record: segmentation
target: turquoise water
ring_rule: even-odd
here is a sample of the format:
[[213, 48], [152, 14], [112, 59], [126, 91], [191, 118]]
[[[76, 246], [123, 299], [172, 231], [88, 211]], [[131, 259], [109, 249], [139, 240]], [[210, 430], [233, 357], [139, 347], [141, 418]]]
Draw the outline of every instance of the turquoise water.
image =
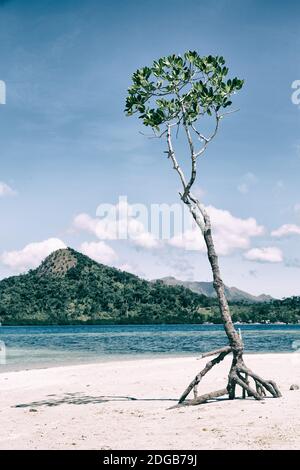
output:
[[[158, 356], [175, 356], [193, 355], [220, 347], [227, 344], [226, 336], [221, 325], [150, 325], [78, 326], [41, 326], [0, 327], [0, 339], [2, 345], [0, 353], [0, 371], [15, 370], [69, 364], [75, 364], [119, 359], [142, 358]], [[241, 329], [247, 352], [292, 352], [300, 348], [300, 325], [236, 325]], [[6, 351], [6, 361], [3, 360], [4, 354], [4, 343]]]

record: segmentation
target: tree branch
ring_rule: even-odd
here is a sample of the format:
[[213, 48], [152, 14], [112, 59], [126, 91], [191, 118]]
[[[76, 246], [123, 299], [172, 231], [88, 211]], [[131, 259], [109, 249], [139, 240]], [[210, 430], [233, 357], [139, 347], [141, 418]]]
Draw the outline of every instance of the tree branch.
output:
[[173, 164], [173, 168], [178, 174], [180, 178], [183, 188], [184, 192], [185, 191], [186, 185], [186, 181], [185, 176], [182, 170], [177, 161], [173, 147], [171, 133], [171, 126], [170, 123], [167, 127], [167, 132], [168, 152], [168, 158], [172, 159]]
[[195, 154], [195, 158], [197, 158], [202, 155], [205, 151], [207, 147], [207, 146], [213, 139], [216, 135], [218, 131], [219, 126], [219, 122], [221, 118], [221, 115], [220, 117], [216, 111], [215, 113], [216, 123], [214, 131], [209, 138], [206, 137], [197, 130], [193, 124], [192, 123], [192, 127], [195, 132], [199, 137], [201, 139], [205, 142], [202, 148]]

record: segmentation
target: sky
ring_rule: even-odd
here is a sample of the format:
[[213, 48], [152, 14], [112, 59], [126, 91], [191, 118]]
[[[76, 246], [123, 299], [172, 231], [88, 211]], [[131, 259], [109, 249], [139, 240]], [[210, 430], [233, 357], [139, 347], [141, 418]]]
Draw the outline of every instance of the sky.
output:
[[[144, 224], [130, 217], [129, 239], [116, 240], [114, 222], [105, 223], [97, 214], [97, 208], [104, 204], [111, 204], [122, 214], [124, 208], [132, 214], [136, 203], [150, 210], [153, 204], [179, 204], [179, 183], [164, 153], [166, 142], [146, 138], [140, 120], [124, 116], [124, 104], [132, 72], [164, 55], [183, 53], [187, 50], [197, 50], [200, 55], [223, 55], [232, 75], [245, 79], [245, 86], [234, 98], [234, 107], [240, 110], [224, 119], [219, 133], [200, 164], [196, 190], [211, 213], [224, 282], [255, 294], [266, 293], [278, 297], [300, 295], [300, 194], [299, 185], [300, 163], [300, 100], [292, 99], [292, 84], [300, 89], [299, 32], [300, 3], [296, 1], [246, 0], [151, 1], [41, 0], [0, 0], [0, 78], [6, 85], [6, 104], [0, 104], [0, 279], [36, 267], [54, 249], [70, 246], [102, 262], [137, 274], [147, 279], [172, 276], [185, 280], [210, 281], [211, 275], [202, 240], [190, 228], [165, 240], [156, 240]], [[186, 165], [184, 147], [178, 142], [180, 155]]]

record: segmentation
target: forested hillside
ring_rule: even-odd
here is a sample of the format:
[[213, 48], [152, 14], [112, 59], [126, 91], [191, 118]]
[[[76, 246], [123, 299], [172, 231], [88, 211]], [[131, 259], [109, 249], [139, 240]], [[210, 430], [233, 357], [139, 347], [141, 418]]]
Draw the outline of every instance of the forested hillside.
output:
[[82, 322], [99, 323], [142, 323], [171, 322], [202, 322], [206, 311], [209, 307], [216, 304], [214, 300], [196, 294], [189, 290], [182, 287], [169, 287], [160, 282], [153, 283], [143, 280], [132, 274], [102, 265], [71, 249], [57, 251], [49, 256], [38, 269], [31, 271], [27, 274], [11, 277], [0, 281], [0, 318], [3, 324], [14, 323], [22, 324], [27, 323], [40, 323], [61, 324]]
[[[53, 252], [37, 269], [25, 274], [4, 279], [0, 283], [0, 321], [4, 324], [40, 324], [113, 323], [202, 323], [206, 322], [221, 323], [216, 299], [201, 295], [181, 286], [169, 286], [160, 281], [150, 282], [129, 273], [97, 263], [86, 256], [69, 248]], [[300, 296], [288, 299], [271, 301], [264, 303], [230, 302], [234, 321], [249, 322], [284, 322], [295, 323], [300, 320]]]

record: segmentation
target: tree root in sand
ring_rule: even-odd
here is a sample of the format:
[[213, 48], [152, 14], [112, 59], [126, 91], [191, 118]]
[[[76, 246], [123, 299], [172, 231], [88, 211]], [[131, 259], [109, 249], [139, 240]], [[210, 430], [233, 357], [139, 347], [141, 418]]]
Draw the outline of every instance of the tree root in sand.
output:
[[[251, 397], [257, 400], [261, 400], [267, 396], [267, 391], [274, 399], [282, 396], [275, 382], [270, 380], [265, 380], [249, 369], [245, 364], [243, 358], [243, 349], [235, 350], [231, 346], [227, 346], [220, 349], [203, 354], [201, 358], [216, 355], [215, 359], [210, 360], [189, 385], [181, 396], [178, 403], [174, 408], [184, 406], [191, 406], [198, 405], [217, 398], [228, 395], [228, 398], [232, 400], [236, 398], [236, 386], [242, 387], [242, 398]], [[233, 355], [232, 364], [229, 372], [227, 386], [225, 388], [198, 396], [198, 386], [202, 379], [214, 366], [218, 364], [231, 352]], [[193, 399], [185, 400], [193, 389], [194, 396]], [[249, 379], [255, 383], [252, 386]]]

